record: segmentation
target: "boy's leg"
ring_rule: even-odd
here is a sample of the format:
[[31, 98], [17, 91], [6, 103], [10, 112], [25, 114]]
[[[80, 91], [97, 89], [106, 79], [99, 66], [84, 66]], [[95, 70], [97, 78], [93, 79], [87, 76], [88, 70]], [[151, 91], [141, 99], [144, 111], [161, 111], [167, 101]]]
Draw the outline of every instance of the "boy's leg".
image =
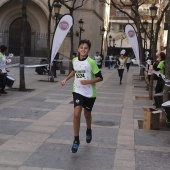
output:
[[74, 131], [74, 136], [79, 136], [80, 122], [82, 107], [83, 106], [76, 106], [74, 109], [74, 117], [73, 121]]
[[84, 114], [86, 121], [87, 129], [91, 129], [91, 124], [92, 120], [91, 111], [86, 111], [88, 110], [84, 109]]
[[91, 142], [92, 138], [92, 132], [91, 128], [92, 118], [91, 112], [96, 98], [85, 98], [84, 107], [84, 114], [86, 121], [87, 128], [86, 133], [86, 142], [89, 143]]
[[75, 153], [79, 150], [78, 149], [80, 143], [79, 136], [80, 122], [82, 107], [83, 106], [76, 106], [74, 109], [74, 116], [73, 120], [74, 134], [74, 139], [73, 144], [71, 150], [72, 153]]

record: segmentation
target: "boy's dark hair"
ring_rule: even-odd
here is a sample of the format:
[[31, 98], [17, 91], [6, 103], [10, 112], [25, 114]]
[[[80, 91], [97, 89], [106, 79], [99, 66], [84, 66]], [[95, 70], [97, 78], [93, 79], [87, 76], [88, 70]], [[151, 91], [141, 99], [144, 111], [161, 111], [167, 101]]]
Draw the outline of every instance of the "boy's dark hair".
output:
[[1, 45], [0, 48], [0, 52], [5, 52], [7, 49], [8, 48], [4, 45]]
[[80, 40], [79, 42], [79, 46], [82, 44], [87, 44], [90, 50], [91, 46], [91, 42], [89, 40], [85, 39], [86, 40]]

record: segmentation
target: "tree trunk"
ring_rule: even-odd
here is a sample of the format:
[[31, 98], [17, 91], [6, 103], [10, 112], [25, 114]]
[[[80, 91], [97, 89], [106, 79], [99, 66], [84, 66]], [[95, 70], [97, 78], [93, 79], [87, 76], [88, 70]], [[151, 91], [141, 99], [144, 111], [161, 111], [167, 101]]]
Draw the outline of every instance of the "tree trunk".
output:
[[52, 12], [52, 8], [50, 2], [50, 0], [48, 0], [48, 4], [49, 14], [48, 22], [48, 26], [47, 31], [48, 29], [47, 42], [47, 49], [48, 49], [47, 53], [47, 57], [48, 63], [50, 63], [50, 59], [51, 49], [51, 24]]
[[[168, 26], [169, 26], [168, 30], [167, 45], [166, 52], [165, 67], [165, 75], [166, 79], [169, 79], [170, 81], [170, 18], [168, 17], [167, 16], [168, 20]], [[169, 87], [165, 86], [163, 98], [164, 103], [165, 102], [169, 100]], [[168, 12], [168, 16], [170, 16], [170, 9]]]
[[[70, 55], [69, 68], [69, 74], [72, 70], [72, 63], [73, 53], [74, 47], [73, 38], [74, 32], [72, 31], [74, 31], [72, 26], [70, 30], [71, 38], [71, 46]], [[73, 10], [70, 10], [70, 14], [73, 18]]]
[[27, 16], [26, 12], [27, 0], [22, 0], [22, 26], [21, 37], [20, 52], [20, 85], [19, 90], [21, 91], [25, 91], [26, 89], [25, 85], [25, 81], [24, 66], [24, 56], [25, 42], [25, 38], [26, 26]]

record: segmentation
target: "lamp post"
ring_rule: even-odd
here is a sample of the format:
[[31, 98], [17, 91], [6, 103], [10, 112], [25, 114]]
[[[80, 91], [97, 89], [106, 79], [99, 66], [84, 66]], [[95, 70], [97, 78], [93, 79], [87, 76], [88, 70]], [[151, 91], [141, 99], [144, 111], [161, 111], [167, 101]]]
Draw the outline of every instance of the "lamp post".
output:
[[79, 35], [79, 42], [81, 39], [81, 34], [83, 30], [83, 26], [84, 22], [81, 18], [78, 22], [79, 24], [79, 30], [80, 28]]
[[154, 29], [153, 31], [154, 18], [156, 17], [157, 11], [158, 8], [154, 5], [156, 4], [152, 4], [152, 6], [150, 8], [150, 16], [152, 20], [151, 25], [151, 30], [150, 43], [150, 54], [152, 55], [150, 55], [153, 59], [152, 54], [152, 46], [154, 42], [154, 34], [153, 33]]
[[101, 50], [100, 55], [103, 56], [103, 52], [102, 54], [103, 50], [103, 39], [105, 31], [105, 30], [104, 26], [101, 30], [102, 39], [101, 46]]
[[[62, 5], [57, 1], [59, 0], [54, 0], [54, 2], [53, 6], [55, 15], [54, 16], [56, 22], [55, 25], [55, 29], [57, 27], [58, 21], [60, 14], [59, 15], [60, 11]], [[56, 66], [57, 64], [55, 58], [52, 65], [50, 65], [50, 73], [51, 77], [50, 75], [50, 81], [53, 82], [54, 82], [54, 77], [57, 77], [56, 72], [56, 68], [57, 70]]]
[[147, 47], [147, 41], [146, 32], [148, 28], [148, 22], [146, 20], [143, 22], [144, 32], [144, 53], [146, 51]]
[[112, 36], [110, 34], [109, 39], [109, 45], [108, 50], [108, 54], [111, 55], [111, 48]]
[[56, 25], [55, 26], [57, 27], [59, 16], [60, 10], [62, 5], [56, 0], [55, 0], [54, 4], [53, 4], [55, 16], [54, 16], [56, 20]]

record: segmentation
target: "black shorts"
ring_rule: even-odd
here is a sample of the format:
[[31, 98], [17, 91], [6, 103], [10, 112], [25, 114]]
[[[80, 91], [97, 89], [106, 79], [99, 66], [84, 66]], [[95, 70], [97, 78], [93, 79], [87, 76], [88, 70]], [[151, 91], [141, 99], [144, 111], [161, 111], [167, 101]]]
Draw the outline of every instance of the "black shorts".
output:
[[93, 106], [96, 99], [97, 98], [89, 98], [81, 95], [77, 93], [73, 93], [74, 107], [78, 106], [82, 106], [84, 108], [88, 111], [92, 111]]

